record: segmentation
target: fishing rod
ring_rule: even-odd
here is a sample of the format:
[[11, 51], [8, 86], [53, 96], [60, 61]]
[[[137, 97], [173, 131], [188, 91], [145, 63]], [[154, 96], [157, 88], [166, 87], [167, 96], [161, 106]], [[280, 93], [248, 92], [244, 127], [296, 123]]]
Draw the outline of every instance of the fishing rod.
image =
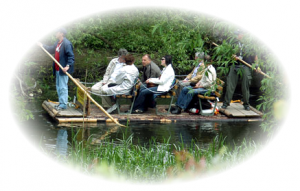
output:
[[[115, 119], [108, 113], [107, 113], [105, 109], [92, 98], [90, 94], [88, 94], [84, 88], [80, 86], [76, 80], [67, 72], [64, 73], [85, 93], [90, 100], [102, 111], [103, 111], [105, 115], [109, 117], [113, 122], [120, 126], [127, 127], [123, 125], [116, 121], [116, 119]], [[48, 55], [63, 71], [63, 67], [60, 64], [42, 45], [40, 46], [47, 55], [48, 53]]]
[[[236, 57], [237, 59], [238, 60], [244, 64], [245, 65], [251, 68], [252, 68], [252, 66], [243, 60], [238, 57]], [[269, 78], [271, 78], [271, 77], [260, 70], [254, 69], [253, 70]], [[213, 42], [211, 43], [217, 47], [219, 46], [219, 45]]]

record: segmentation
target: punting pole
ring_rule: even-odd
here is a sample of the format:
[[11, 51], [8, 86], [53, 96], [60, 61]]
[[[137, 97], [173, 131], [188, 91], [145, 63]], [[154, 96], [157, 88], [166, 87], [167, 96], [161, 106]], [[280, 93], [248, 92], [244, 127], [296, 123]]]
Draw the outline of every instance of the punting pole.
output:
[[[252, 68], [252, 66], [243, 60], [237, 57], [237, 59], [245, 65], [251, 68]], [[271, 77], [263, 72], [256, 69], [252, 69], [259, 73], [269, 78], [271, 78]], [[212, 43], [212, 44], [218, 47], [219, 45], [213, 42]]]
[[[95, 101], [90, 95], [90, 94], [87, 93], [86, 90], [84, 90], [72, 76], [67, 72], [66, 71], [66, 75], [68, 75], [68, 76], [80, 89], [86, 93], [87, 97], [89, 97], [90, 100], [102, 111], [115, 123], [120, 126], [122, 126], [126, 127], [126, 126], [121, 124], [108, 113], [104, 110], [102, 106]], [[45, 49], [43, 46], [39, 46], [43, 49], [44, 52], [48, 54], [53, 61], [62, 69], [63, 69], [63, 68], [57, 60], [46, 50]]]

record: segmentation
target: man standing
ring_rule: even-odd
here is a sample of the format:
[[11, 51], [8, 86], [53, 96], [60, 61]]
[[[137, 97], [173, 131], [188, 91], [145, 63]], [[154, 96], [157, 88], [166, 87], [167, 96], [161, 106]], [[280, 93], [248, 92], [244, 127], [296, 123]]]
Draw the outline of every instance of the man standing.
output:
[[253, 63], [257, 60], [257, 56], [255, 55], [246, 55], [246, 51], [245, 50], [244, 45], [242, 42], [243, 35], [242, 31], [238, 30], [234, 32], [237, 36], [237, 44], [239, 48], [239, 51], [237, 55], [233, 55], [234, 59], [238, 62], [230, 67], [229, 75], [227, 76], [226, 87], [226, 93], [224, 99], [223, 106], [222, 104], [221, 108], [225, 109], [229, 106], [232, 99], [233, 95], [234, 92], [239, 79], [241, 79], [242, 90], [243, 98], [243, 103], [245, 110], [249, 111], [250, 109], [249, 105], [250, 106], [249, 102], [250, 92], [249, 88], [251, 84], [251, 78], [252, 80], [251, 72], [250, 68], [245, 65], [239, 61], [239, 59], [243, 60], [248, 63]]
[[55, 75], [56, 79], [56, 88], [58, 96], [59, 102], [60, 103], [54, 107], [58, 110], [62, 110], [67, 108], [68, 98], [68, 77], [65, 73], [67, 72], [71, 74], [74, 72], [74, 56], [72, 43], [66, 38], [65, 37], [67, 33], [66, 29], [62, 28], [61, 28], [57, 31], [56, 36], [58, 40], [51, 46], [44, 45], [38, 41], [38, 45], [43, 47], [50, 53], [55, 55], [55, 59], [60, 63], [63, 68], [62, 70], [54, 61], [53, 64], [53, 75]]
[[[102, 80], [91, 87], [91, 90], [92, 92], [101, 94], [101, 90], [102, 86], [110, 82], [114, 82], [116, 77], [118, 73], [122, 68], [125, 65], [124, 56], [128, 54], [128, 51], [125, 49], [119, 49], [117, 58], [113, 58], [110, 62], [106, 69], [106, 71], [103, 77], [103, 80]], [[109, 100], [111, 99], [109, 98], [106, 98], [102, 99], [102, 104], [104, 108], [109, 108], [113, 105], [112, 104]]]

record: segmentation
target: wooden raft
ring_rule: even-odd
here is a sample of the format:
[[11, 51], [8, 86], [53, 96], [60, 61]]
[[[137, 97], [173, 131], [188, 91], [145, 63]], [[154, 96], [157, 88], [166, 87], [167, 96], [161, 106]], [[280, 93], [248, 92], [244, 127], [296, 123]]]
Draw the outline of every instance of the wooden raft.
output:
[[68, 108], [64, 110], [58, 111], [54, 108], [55, 104], [51, 102], [45, 101], [42, 104], [42, 106], [48, 113], [51, 117], [60, 123], [82, 123], [83, 121], [86, 122], [97, 122], [97, 120], [95, 119], [87, 118], [83, 118], [83, 113], [81, 108], [76, 109], [72, 107], [68, 107]]
[[[142, 114], [136, 114], [126, 115], [112, 114], [112, 118], [113, 117], [120, 122], [126, 123], [127, 121], [134, 122], [159, 122], [164, 123], [186, 121], [186, 122], [199, 121], [263, 121], [262, 116], [263, 114], [254, 108], [250, 106], [251, 111], [246, 111], [241, 103], [232, 103], [225, 110], [221, 108], [222, 103], [218, 103], [217, 106], [219, 107], [220, 113], [217, 115], [210, 116], [206, 116], [195, 114], [191, 114], [184, 112], [178, 115], [172, 114], [167, 115], [167, 111], [165, 109], [169, 107], [169, 105], [157, 105], [157, 110], [164, 115], [157, 115], [157, 112], [155, 108], [149, 108], [148, 111]], [[98, 108], [93, 104], [91, 104], [85, 93], [78, 88], [76, 96], [77, 97], [76, 104], [78, 107], [69, 107], [65, 110], [58, 111], [54, 108], [55, 104], [49, 101], [44, 101], [42, 106], [49, 114], [53, 118], [61, 124], [90, 122], [94, 123], [101, 122], [111, 122], [111, 120]], [[123, 105], [119, 108], [121, 112], [125, 112], [129, 109], [129, 105]], [[85, 90], [89, 89], [82, 84], [81, 84], [78, 79], [78, 82]]]
[[[54, 103], [50, 101], [44, 101], [42, 105], [43, 108], [48, 112], [50, 116], [60, 123], [74, 123], [91, 122], [96, 123], [98, 119], [89, 118], [90, 112], [90, 101], [88, 97], [86, 95], [84, 91], [83, 91], [79, 88], [77, 88], [76, 96], [77, 98], [75, 105], [76, 103], [76, 108], [74, 107], [67, 107], [67, 109], [58, 111], [53, 107], [58, 103]], [[75, 79], [79, 82], [77, 83], [86, 90], [88, 89], [84, 86], [84, 85], [80, 83], [78, 79]]]
[[245, 110], [243, 105], [241, 104], [243, 103], [230, 103], [230, 107], [229, 105], [226, 109], [221, 108], [221, 107], [223, 103], [218, 103], [217, 106], [219, 107], [219, 111], [229, 117], [243, 118], [248, 117], [262, 117], [263, 113], [262, 113], [251, 106], [250, 107], [250, 111]]
[[42, 105], [43, 108], [48, 112], [51, 117], [82, 117], [83, 115], [82, 111], [80, 111], [79, 109], [71, 108], [73, 107], [68, 107], [67, 109], [59, 111], [58, 111], [53, 107], [57, 104], [51, 102], [45, 101], [44, 101]]
[[[261, 117], [263, 114], [252, 107], [250, 107], [251, 111], [244, 110], [243, 105], [239, 103], [233, 103], [225, 110], [221, 108], [222, 103], [219, 103], [218, 105], [220, 112], [218, 115], [210, 116], [204, 116], [196, 114], [191, 114], [183, 112], [179, 115], [172, 114], [166, 115], [156, 115], [155, 108], [149, 108], [147, 112], [140, 114], [123, 115], [113, 114], [111, 115], [115, 118], [120, 122], [125, 123], [128, 121], [133, 122], [158, 122], [163, 123], [176, 122], [211, 121], [230, 121], [234, 122], [249, 121], [264, 121]], [[94, 123], [101, 122], [112, 122], [109, 118], [93, 104], [90, 105], [90, 116], [83, 117], [82, 109], [78, 108], [71, 107], [65, 110], [59, 111], [59, 112], [54, 109], [54, 104], [45, 100], [42, 105], [43, 107], [49, 114], [52, 117], [60, 124], [90, 122]], [[164, 111], [166, 114], [165, 108], [168, 108], [168, 105], [157, 105], [159, 111], [163, 113]], [[120, 109], [124, 111], [129, 110], [129, 105], [125, 105]]]

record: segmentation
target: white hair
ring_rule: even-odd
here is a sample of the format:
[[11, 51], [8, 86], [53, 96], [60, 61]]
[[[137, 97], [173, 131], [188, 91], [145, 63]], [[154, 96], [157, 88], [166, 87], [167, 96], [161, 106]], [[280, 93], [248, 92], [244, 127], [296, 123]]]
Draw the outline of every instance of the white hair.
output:
[[205, 54], [204, 52], [197, 52], [196, 51], [195, 56], [201, 59], [203, 59]]

